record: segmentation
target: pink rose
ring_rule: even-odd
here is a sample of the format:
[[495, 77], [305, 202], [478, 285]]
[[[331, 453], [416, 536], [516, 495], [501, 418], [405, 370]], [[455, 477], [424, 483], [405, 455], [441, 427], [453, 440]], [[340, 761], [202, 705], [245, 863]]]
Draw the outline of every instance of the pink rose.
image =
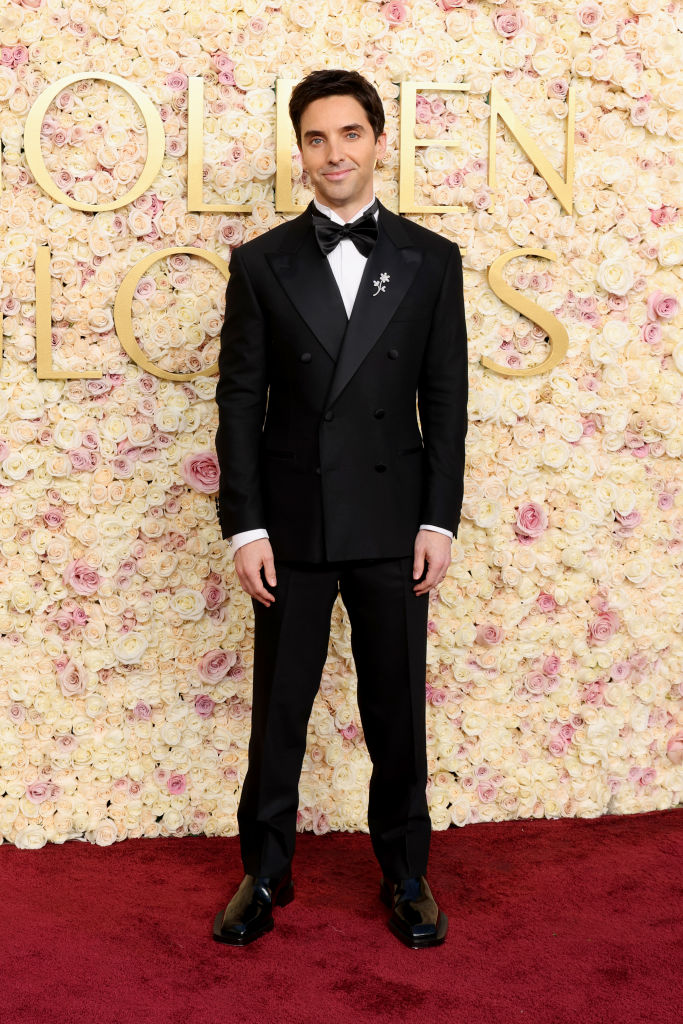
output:
[[554, 611], [557, 607], [556, 602], [553, 596], [546, 592], [541, 592], [537, 599], [537, 603], [541, 612], [548, 613]]
[[48, 529], [59, 529], [64, 521], [64, 515], [59, 507], [50, 506], [43, 515], [43, 519], [45, 524]]
[[202, 594], [205, 600], [207, 609], [212, 610], [220, 606], [225, 600], [228, 593], [226, 589], [214, 583], [207, 583], [202, 589]]
[[592, 0], [588, 0], [579, 7], [576, 12], [577, 18], [582, 29], [589, 31], [597, 25], [602, 20], [602, 11], [599, 5]]
[[627, 679], [631, 672], [631, 667], [629, 663], [625, 661], [617, 661], [612, 666], [610, 670], [611, 679], [615, 682], [621, 682]]
[[551, 756], [558, 757], [562, 756], [566, 751], [568, 744], [560, 736], [555, 736], [549, 741], [548, 750]]
[[237, 654], [233, 651], [225, 651], [221, 649], [214, 649], [204, 654], [198, 664], [198, 674], [203, 681], [208, 683], [215, 684], [223, 680], [227, 675], [229, 670], [234, 666], [237, 659]]
[[89, 450], [83, 446], [79, 448], [70, 450], [69, 449], [68, 454], [74, 471], [79, 472], [88, 472], [93, 470], [97, 466], [99, 459], [97, 453]]
[[8, 717], [13, 724], [21, 724], [26, 718], [26, 710], [21, 704], [12, 704], [8, 710]]
[[80, 744], [78, 738], [72, 734], [62, 734], [55, 737], [56, 743], [61, 750], [68, 751], [78, 748]]
[[683, 763], [683, 730], [680, 730], [669, 739], [667, 743], [667, 755], [672, 764], [679, 765]]
[[52, 618], [60, 631], [65, 633], [71, 630], [73, 626], [73, 620], [70, 614], [65, 609], [59, 609]]
[[198, 715], [203, 718], [207, 718], [211, 716], [216, 702], [214, 701], [207, 695], [202, 694], [197, 696], [194, 703], [195, 710]]
[[234, 69], [234, 63], [227, 54], [220, 52], [216, 52], [212, 56], [215, 66], [221, 71], [232, 72]]
[[398, 24], [404, 22], [408, 16], [408, 10], [404, 4], [398, 0], [390, 0], [383, 8], [385, 17], [390, 24]]
[[183, 459], [180, 468], [180, 473], [185, 482], [202, 493], [210, 494], [218, 491], [219, 483], [219, 467], [216, 454], [212, 450], [189, 454]]
[[497, 32], [506, 38], [512, 38], [517, 34], [526, 23], [526, 19], [522, 11], [512, 8], [503, 8], [495, 13], [493, 20], [494, 26]]
[[662, 491], [658, 498], [657, 505], [660, 510], [667, 510], [672, 508], [674, 504], [674, 496], [668, 492]]
[[561, 665], [561, 661], [559, 657], [555, 652], [546, 656], [543, 662], [542, 670], [545, 675], [555, 675], [559, 672]]
[[165, 83], [170, 89], [177, 91], [184, 91], [187, 87], [187, 76], [183, 73], [179, 71], [173, 71], [166, 76]]
[[650, 320], [656, 317], [667, 320], [672, 318], [677, 314], [679, 307], [677, 299], [673, 296], [657, 290], [648, 297], [647, 304], [647, 313]]
[[644, 322], [640, 332], [642, 340], [646, 343], [652, 345], [658, 343], [662, 337], [662, 328], [660, 323], [656, 321], [651, 320]]
[[136, 704], [133, 713], [136, 720], [147, 721], [151, 719], [151, 707], [140, 699]]
[[535, 538], [541, 535], [547, 527], [548, 523], [547, 514], [542, 506], [535, 502], [530, 502], [518, 508], [514, 530], [520, 535], [531, 538]]
[[86, 689], [86, 676], [85, 669], [75, 662], [69, 659], [63, 667], [58, 669], [57, 673], [60, 687], [64, 696], [69, 697], [74, 696], [78, 696], [84, 693]]
[[632, 529], [641, 523], [641, 514], [636, 510], [634, 510], [627, 514], [623, 514], [617, 511], [615, 512], [615, 516], [618, 522], [628, 529]]
[[487, 803], [495, 801], [498, 791], [497, 787], [490, 781], [479, 782], [477, 787], [477, 791], [479, 798], [482, 802]]
[[676, 212], [674, 207], [664, 205], [659, 208], [650, 210], [650, 216], [651, 222], [657, 226], [662, 226], [669, 223], [672, 223], [675, 219]]
[[316, 809], [313, 809], [313, 831], [316, 835], [320, 835], [329, 832], [330, 830], [329, 820], [327, 814]]
[[546, 679], [542, 672], [537, 670], [533, 670], [525, 674], [524, 681], [524, 685], [528, 693], [540, 695], [545, 692], [546, 684]]
[[185, 775], [181, 773], [170, 773], [166, 780], [167, 789], [171, 795], [178, 795], [184, 793], [186, 790], [187, 784]]
[[500, 643], [504, 635], [502, 628], [494, 624], [479, 624], [476, 630], [476, 642], [482, 645], [489, 646]]
[[589, 639], [596, 643], [603, 643], [609, 640], [617, 632], [620, 620], [618, 614], [614, 611], [605, 611], [589, 622]]
[[70, 586], [79, 594], [83, 596], [89, 596], [93, 594], [98, 590], [101, 580], [101, 578], [97, 571], [87, 563], [84, 559], [80, 558], [75, 560], [66, 567], [63, 574], [63, 581], [66, 586]]
[[351, 722], [348, 726], [341, 730], [341, 735], [345, 738], [349, 740], [354, 740], [358, 734], [358, 729], [355, 723]]
[[26, 785], [26, 796], [29, 801], [34, 804], [39, 804], [46, 800], [51, 800], [56, 798], [61, 792], [61, 788], [51, 781], [45, 782], [34, 782]]

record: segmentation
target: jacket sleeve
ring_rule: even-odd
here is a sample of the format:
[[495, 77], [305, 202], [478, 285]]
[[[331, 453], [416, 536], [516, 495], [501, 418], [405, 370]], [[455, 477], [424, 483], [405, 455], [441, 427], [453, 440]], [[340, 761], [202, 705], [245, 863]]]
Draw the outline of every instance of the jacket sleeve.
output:
[[468, 372], [467, 339], [464, 302], [462, 263], [459, 247], [454, 242], [451, 248], [433, 315], [418, 384], [418, 407], [425, 451], [425, 470], [421, 522], [434, 524], [453, 531], [456, 538], [461, 513], [464, 486], [465, 438], [467, 430]]
[[219, 376], [216, 393], [218, 409], [218, 425], [215, 441], [220, 473], [218, 512], [222, 535], [227, 538], [236, 533], [266, 527], [261, 488], [259, 458], [261, 432], [267, 404], [268, 384], [267, 333], [264, 312], [260, 307], [239, 249], [234, 249], [231, 257], [229, 282], [227, 286], [225, 316], [221, 331], [219, 361]]

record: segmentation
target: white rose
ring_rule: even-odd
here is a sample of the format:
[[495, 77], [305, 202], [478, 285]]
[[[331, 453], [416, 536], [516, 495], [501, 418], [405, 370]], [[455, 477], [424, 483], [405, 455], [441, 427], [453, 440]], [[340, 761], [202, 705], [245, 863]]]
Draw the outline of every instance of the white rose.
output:
[[18, 452], [11, 452], [7, 457], [2, 464], [2, 470], [7, 477], [16, 481], [24, 479], [29, 469], [26, 459]]
[[683, 262], [683, 233], [679, 233], [674, 235], [664, 236], [660, 244], [658, 254], [658, 260], [661, 266], [675, 266]]
[[650, 576], [651, 570], [651, 561], [647, 558], [643, 556], [636, 556], [626, 561], [624, 568], [624, 574], [635, 586], [642, 586], [646, 583]]
[[484, 499], [476, 502], [473, 507], [473, 511], [471, 517], [476, 524], [483, 529], [491, 529], [500, 521], [501, 511], [501, 506], [500, 502], [490, 499]]
[[142, 633], [133, 631], [119, 638], [112, 643], [112, 650], [118, 660], [124, 664], [133, 664], [139, 662], [148, 648], [148, 641]]
[[565, 465], [571, 453], [571, 449], [567, 443], [560, 439], [546, 441], [541, 447], [541, 457], [544, 464], [554, 469], [559, 469]]
[[55, 425], [53, 429], [53, 439], [55, 444], [59, 447], [65, 450], [71, 449], [80, 446], [82, 439], [82, 435], [80, 431], [73, 423], [60, 419]]
[[248, 112], [255, 115], [261, 115], [275, 106], [275, 94], [273, 89], [252, 89], [247, 94], [244, 100], [244, 105]]
[[618, 295], [625, 295], [632, 287], [634, 278], [633, 271], [629, 263], [622, 257], [604, 260], [598, 268], [596, 276], [597, 282], [605, 291]]
[[184, 587], [178, 590], [171, 600], [170, 604], [172, 609], [176, 611], [182, 618], [191, 621], [198, 621], [202, 616], [206, 607], [206, 603], [203, 596], [200, 592]]
[[14, 840], [14, 845], [19, 849], [27, 849], [34, 850], [42, 848], [47, 843], [47, 835], [45, 830], [42, 825], [32, 824], [25, 827], [18, 832]]
[[107, 817], [103, 819], [92, 829], [86, 831], [85, 836], [88, 841], [100, 846], [106, 846], [111, 845], [117, 841], [118, 833], [116, 822]]

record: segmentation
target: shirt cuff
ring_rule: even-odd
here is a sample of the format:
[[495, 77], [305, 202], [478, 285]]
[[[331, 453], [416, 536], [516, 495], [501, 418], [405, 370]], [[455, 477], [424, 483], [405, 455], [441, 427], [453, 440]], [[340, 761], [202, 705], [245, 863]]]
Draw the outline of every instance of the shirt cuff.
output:
[[433, 525], [421, 524], [420, 529], [430, 530], [448, 536], [453, 540], [453, 532], [443, 528], [438, 527]]
[[258, 528], [252, 530], [240, 532], [234, 535], [231, 539], [231, 543], [233, 554], [242, 546], [245, 544], [258, 539], [267, 539], [269, 535], [266, 529], [262, 528]]

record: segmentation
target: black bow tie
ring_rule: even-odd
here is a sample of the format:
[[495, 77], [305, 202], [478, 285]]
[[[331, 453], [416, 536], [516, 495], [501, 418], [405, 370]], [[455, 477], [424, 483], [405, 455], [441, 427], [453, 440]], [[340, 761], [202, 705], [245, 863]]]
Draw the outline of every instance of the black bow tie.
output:
[[333, 251], [343, 238], [350, 238], [358, 250], [363, 256], [368, 257], [372, 251], [377, 239], [378, 231], [377, 219], [374, 215], [378, 208], [378, 202], [376, 198], [373, 204], [363, 217], [350, 223], [338, 224], [314, 208], [312, 218], [317, 242], [322, 252], [326, 256]]

